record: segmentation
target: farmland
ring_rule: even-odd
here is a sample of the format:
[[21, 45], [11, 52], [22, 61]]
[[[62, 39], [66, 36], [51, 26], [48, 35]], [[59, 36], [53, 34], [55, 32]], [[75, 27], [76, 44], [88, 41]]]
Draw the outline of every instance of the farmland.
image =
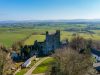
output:
[[[94, 40], [100, 40], [100, 25], [97, 24], [97, 25], [80, 24], [61, 24], [63, 23], [51, 24], [48, 23], [44, 24], [45, 23], [41, 24], [42, 23], [38, 24], [34, 25], [35, 24], [30, 25], [29, 23], [24, 25], [20, 24], [22, 25], [19, 24], [15, 25], [11, 24], [13, 25], [9, 25], [9, 24], [5, 26], [3, 25], [1, 26], [0, 24], [0, 44], [6, 46], [7, 48], [11, 48], [11, 46], [13, 50], [14, 46], [15, 44], [16, 46], [16, 41], [19, 45], [21, 44], [17, 42], [22, 41], [23, 41], [24, 45], [33, 45], [36, 40], [41, 42], [45, 40], [46, 31], [49, 31], [50, 34], [55, 33], [56, 30], [60, 30], [61, 31], [60, 38], [61, 38], [60, 41], [64, 41], [63, 40], [65, 41], [67, 39], [70, 41], [73, 37], [77, 36], [77, 35], [82, 37], [86, 39], [90, 39], [90, 38]], [[46, 72], [50, 66], [54, 61], [55, 60], [51, 58], [49, 59], [48, 59], [43, 62], [32, 72], [33, 74], [42, 73]], [[27, 68], [21, 69], [20, 72], [19, 72], [15, 75], [22, 75], [26, 73], [36, 62], [32, 61], [31, 65]], [[19, 49], [16, 51], [18, 52], [21, 50]], [[14, 44], [13, 46], [11, 45]]]
[[96, 40], [100, 40], [100, 28], [99, 30], [100, 26], [99, 25], [95, 25], [79, 24], [51, 24], [45, 23], [47, 24], [38, 24], [34, 25], [28, 24], [30, 25], [23, 25], [23, 26], [19, 24], [18, 24], [14, 26], [1, 26], [0, 29], [0, 43], [1, 45], [5, 45], [7, 47], [11, 47], [11, 46], [13, 43], [23, 39], [30, 35], [31, 35], [24, 43], [24, 44], [29, 45], [35, 44], [34, 43], [35, 40], [41, 41], [44, 41], [45, 39], [45, 31], [49, 31], [50, 33], [54, 33], [55, 31], [59, 29], [60, 31], [61, 29], [61, 41], [64, 40], [68, 39], [70, 40], [75, 34], [79, 34], [78, 35], [83, 37], [87, 39], [92, 38], [90, 39]]

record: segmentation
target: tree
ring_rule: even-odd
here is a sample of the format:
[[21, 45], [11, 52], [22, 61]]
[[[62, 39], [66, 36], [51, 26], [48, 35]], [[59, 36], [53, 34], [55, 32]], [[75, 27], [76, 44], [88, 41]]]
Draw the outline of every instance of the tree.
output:
[[100, 41], [93, 41], [92, 46], [94, 48], [98, 50], [100, 50]]
[[57, 61], [55, 67], [59, 70], [56, 71], [56, 75], [83, 75], [87, 74], [87, 73], [90, 75], [91, 75], [96, 75], [91, 73], [91, 74], [90, 73], [89, 71], [89, 73], [87, 72], [91, 69], [92, 69], [92, 65], [91, 56], [88, 54], [79, 54], [77, 51], [70, 48], [66, 48], [57, 50], [56, 51], [54, 55], [54, 57]]
[[70, 43], [70, 47], [74, 49], [75, 50], [79, 51], [83, 49], [86, 49], [87, 45], [87, 41], [83, 38], [79, 36], [77, 36], [73, 38], [72, 39]]
[[[13, 63], [10, 57], [9, 56], [9, 51], [6, 47], [2, 46], [0, 46], [0, 75], [6, 75], [11, 74], [11, 67]], [[9, 64], [11, 65], [8, 65]], [[9, 72], [9, 73], [8, 74], [8, 72]]]

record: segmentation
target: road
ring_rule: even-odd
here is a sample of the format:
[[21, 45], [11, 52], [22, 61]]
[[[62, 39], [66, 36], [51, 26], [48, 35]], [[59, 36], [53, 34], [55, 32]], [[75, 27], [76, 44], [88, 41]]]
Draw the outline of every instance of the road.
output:
[[51, 57], [45, 57], [43, 58], [36, 63], [31, 69], [27, 71], [24, 75], [32, 75], [33, 69], [34, 71], [37, 67], [39, 65], [45, 60]]

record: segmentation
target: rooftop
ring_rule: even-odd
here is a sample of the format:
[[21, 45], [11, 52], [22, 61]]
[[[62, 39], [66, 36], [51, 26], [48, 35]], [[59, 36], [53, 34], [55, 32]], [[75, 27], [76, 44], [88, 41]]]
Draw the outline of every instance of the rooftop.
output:
[[91, 49], [91, 53], [96, 54], [94, 55], [100, 56], [100, 51], [96, 49], [92, 48], [94, 49]]

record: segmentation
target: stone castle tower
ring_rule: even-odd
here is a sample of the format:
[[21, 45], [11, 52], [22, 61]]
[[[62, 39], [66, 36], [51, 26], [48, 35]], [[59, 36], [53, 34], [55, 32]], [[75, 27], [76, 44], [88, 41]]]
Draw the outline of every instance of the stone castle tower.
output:
[[46, 35], [45, 45], [46, 49], [45, 47], [46, 52], [48, 52], [52, 50], [54, 50], [60, 47], [60, 30], [57, 30], [55, 34], [49, 34], [47, 30]]

